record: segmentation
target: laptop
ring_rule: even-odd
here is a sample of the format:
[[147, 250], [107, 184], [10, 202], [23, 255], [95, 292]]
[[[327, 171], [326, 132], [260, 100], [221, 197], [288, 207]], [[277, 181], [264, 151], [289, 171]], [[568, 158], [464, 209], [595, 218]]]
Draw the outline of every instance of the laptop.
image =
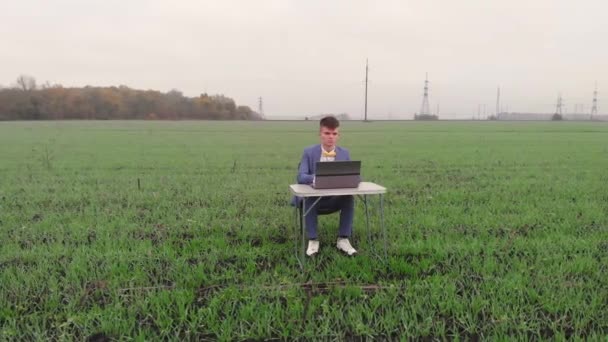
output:
[[352, 188], [356, 188], [359, 186], [360, 178], [361, 161], [334, 161], [332, 162], [316, 162], [315, 171], [315, 180], [314, 189], [320, 189]]

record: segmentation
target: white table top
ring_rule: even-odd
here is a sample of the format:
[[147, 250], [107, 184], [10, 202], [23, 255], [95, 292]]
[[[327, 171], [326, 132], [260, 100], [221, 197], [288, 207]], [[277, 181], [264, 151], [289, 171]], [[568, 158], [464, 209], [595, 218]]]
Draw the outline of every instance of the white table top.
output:
[[314, 197], [333, 196], [356, 195], [382, 194], [386, 193], [386, 188], [371, 182], [361, 182], [358, 188], [323, 189], [313, 189], [310, 185], [302, 184], [294, 184], [290, 185], [290, 190], [293, 195], [300, 197]]

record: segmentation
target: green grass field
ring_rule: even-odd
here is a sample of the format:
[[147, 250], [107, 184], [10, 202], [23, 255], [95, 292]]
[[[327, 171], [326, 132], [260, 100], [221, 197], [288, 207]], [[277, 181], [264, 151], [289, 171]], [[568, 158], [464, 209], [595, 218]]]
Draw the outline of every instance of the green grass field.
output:
[[363, 205], [357, 201], [354, 245], [361, 254], [349, 259], [335, 249], [338, 216], [320, 218], [321, 252], [301, 273], [294, 255], [295, 231], [288, 185], [295, 181], [296, 167], [304, 147], [318, 142], [317, 122], [0, 122], [0, 340], [82, 340], [87, 338], [135, 340], [352, 339], [557, 339], [577, 337], [604, 341], [608, 335], [608, 124], [560, 122], [411, 122], [343, 123], [341, 145], [350, 149], [352, 158], [363, 160], [363, 178], [386, 186], [385, 217], [390, 242], [387, 263], [372, 254], [381, 247], [379, 225], [373, 224], [373, 245], [365, 240]]

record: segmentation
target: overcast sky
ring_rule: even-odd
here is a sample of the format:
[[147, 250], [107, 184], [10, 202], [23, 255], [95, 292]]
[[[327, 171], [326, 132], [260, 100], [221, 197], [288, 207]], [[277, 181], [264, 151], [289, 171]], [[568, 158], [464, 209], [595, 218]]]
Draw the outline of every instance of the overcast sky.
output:
[[257, 97], [263, 96], [265, 113], [268, 117], [297, 116], [345, 112], [356, 118], [363, 115], [365, 59], [370, 62], [369, 117], [407, 118], [420, 110], [425, 72], [429, 72], [431, 109], [435, 111], [439, 101], [441, 117], [469, 117], [477, 112], [478, 104], [485, 104], [488, 115], [495, 111], [497, 85], [501, 87], [503, 108], [512, 111], [552, 112], [559, 91], [563, 96], [567, 111], [571, 112], [576, 104], [583, 104], [585, 112], [590, 110], [594, 83], [598, 81], [600, 113], [608, 109], [608, 70], [608, 0], [460, 0], [389, 1], [323, 0], [278, 1], [224, 0], [206, 1], [102, 0], [0, 0], [0, 85], [10, 86], [20, 73], [32, 75], [40, 82], [60, 83], [66, 86], [103, 85], [126, 85], [137, 88], [167, 91], [175, 87], [191, 97], [204, 92], [232, 97], [239, 103], [257, 109]]

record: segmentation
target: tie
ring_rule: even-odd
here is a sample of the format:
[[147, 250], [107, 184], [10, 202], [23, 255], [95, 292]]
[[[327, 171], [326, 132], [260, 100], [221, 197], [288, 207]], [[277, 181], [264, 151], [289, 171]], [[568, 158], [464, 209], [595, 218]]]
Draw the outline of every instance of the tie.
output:
[[323, 151], [322, 154], [323, 157], [335, 157], [336, 155], [335, 151], [327, 152]]

